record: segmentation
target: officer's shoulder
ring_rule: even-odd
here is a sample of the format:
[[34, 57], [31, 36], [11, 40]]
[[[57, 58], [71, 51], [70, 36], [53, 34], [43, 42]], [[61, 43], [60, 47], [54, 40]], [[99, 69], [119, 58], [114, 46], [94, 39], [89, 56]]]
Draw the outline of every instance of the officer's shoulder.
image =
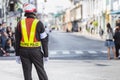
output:
[[43, 25], [42, 21], [41, 21], [37, 19], [39, 24], [42, 25]]

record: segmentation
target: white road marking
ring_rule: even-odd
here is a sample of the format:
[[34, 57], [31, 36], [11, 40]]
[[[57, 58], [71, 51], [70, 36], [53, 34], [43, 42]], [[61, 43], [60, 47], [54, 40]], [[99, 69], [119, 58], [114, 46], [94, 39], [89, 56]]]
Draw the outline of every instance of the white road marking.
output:
[[100, 51], [103, 53], [107, 53], [107, 51]]
[[88, 51], [88, 53], [92, 54], [96, 54], [98, 52], [94, 51]]
[[[50, 50], [49, 53], [51, 55], [55, 55], [61, 52], [61, 54], [73, 54], [70, 52], [71, 50]], [[107, 53], [107, 51], [88, 51], [90, 50], [86, 51], [90, 54], [105, 53]], [[84, 54], [85, 52], [81, 50], [72, 50], [74, 53], [75, 54]]]
[[63, 54], [70, 54], [70, 51], [62, 51]]
[[75, 54], [83, 54], [83, 51], [75, 51]]
[[50, 54], [57, 54], [57, 51], [49, 51]]

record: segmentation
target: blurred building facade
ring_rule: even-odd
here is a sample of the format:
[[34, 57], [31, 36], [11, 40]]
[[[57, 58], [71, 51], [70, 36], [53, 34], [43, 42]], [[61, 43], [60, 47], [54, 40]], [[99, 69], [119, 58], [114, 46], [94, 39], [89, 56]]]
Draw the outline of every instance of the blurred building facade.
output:
[[[86, 29], [90, 27], [91, 26], [89, 26], [91, 22], [96, 23], [94, 24], [93, 25], [95, 29], [95, 33], [98, 34], [99, 32], [100, 27], [104, 30], [106, 30], [106, 26], [107, 22], [111, 22], [110, 23], [114, 29], [116, 23], [116, 19], [117, 21], [120, 17], [120, 0], [70, 0], [71, 2], [71, 7], [67, 9], [66, 10], [63, 15], [62, 15], [56, 18], [61, 18], [59, 17], [63, 18], [59, 20], [63, 20], [61, 21], [63, 25], [63, 26], [60, 27], [65, 31], [76, 32], [81, 31], [81, 29]], [[64, 17], [61, 17], [62, 16]]]
[[[63, 12], [63, 11], [58, 14], [58, 15], [53, 18], [49, 19], [52, 23], [49, 24], [53, 24], [53, 23], [57, 26], [60, 26], [57, 28], [64, 30], [64, 31], [73, 32], [77, 32], [82, 30], [83, 29], [88, 29], [90, 28], [89, 24], [92, 22], [97, 24], [93, 25], [95, 29], [95, 33], [98, 33], [100, 27], [105, 30], [106, 30], [106, 23], [109, 21], [113, 28], [114, 28], [116, 24], [116, 22], [120, 17], [120, 0], [70, 0], [71, 2], [71, 7], [70, 7]], [[39, 8], [39, 5], [37, 4], [37, 0], [5, 0], [0, 0], [0, 24], [3, 21], [7, 22], [8, 26], [9, 25], [13, 24], [11, 25], [14, 27], [16, 26], [17, 20], [18, 22], [23, 13], [21, 12], [23, 7], [23, 3], [31, 3], [37, 6], [35, 7], [38, 8]], [[15, 6], [12, 8], [10, 8], [10, 4], [12, 4]], [[43, 0], [45, 1], [47, 0]], [[51, 16], [50, 14], [49, 16]], [[53, 22], [52, 21], [53, 19]]]

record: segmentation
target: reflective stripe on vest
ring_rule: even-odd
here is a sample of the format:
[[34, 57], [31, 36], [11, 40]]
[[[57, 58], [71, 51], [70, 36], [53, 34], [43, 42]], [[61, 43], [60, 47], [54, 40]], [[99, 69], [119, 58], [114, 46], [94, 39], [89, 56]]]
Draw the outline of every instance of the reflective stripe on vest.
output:
[[33, 21], [30, 32], [30, 36], [28, 40], [28, 38], [26, 26], [26, 22], [24, 18], [22, 21], [21, 19], [21, 28], [22, 34], [24, 41], [25, 42], [21, 41], [20, 44], [20, 46], [23, 47], [37, 47], [41, 46], [41, 42], [40, 41], [36, 42], [34, 42], [35, 32], [36, 32], [35, 29], [36, 31], [36, 26], [38, 22], [38, 20], [36, 19]]

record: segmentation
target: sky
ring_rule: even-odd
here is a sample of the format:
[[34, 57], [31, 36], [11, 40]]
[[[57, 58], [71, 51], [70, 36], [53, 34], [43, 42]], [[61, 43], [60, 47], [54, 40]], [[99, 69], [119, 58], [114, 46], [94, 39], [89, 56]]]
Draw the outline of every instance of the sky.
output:
[[70, 4], [69, 0], [47, 0], [47, 2], [44, 2], [44, 0], [38, 0], [37, 5], [38, 3], [38, 12], [51, 13], [49, 12], [57, 13], [55, 12], [63, 10], [69, 7], [70, 5]]

